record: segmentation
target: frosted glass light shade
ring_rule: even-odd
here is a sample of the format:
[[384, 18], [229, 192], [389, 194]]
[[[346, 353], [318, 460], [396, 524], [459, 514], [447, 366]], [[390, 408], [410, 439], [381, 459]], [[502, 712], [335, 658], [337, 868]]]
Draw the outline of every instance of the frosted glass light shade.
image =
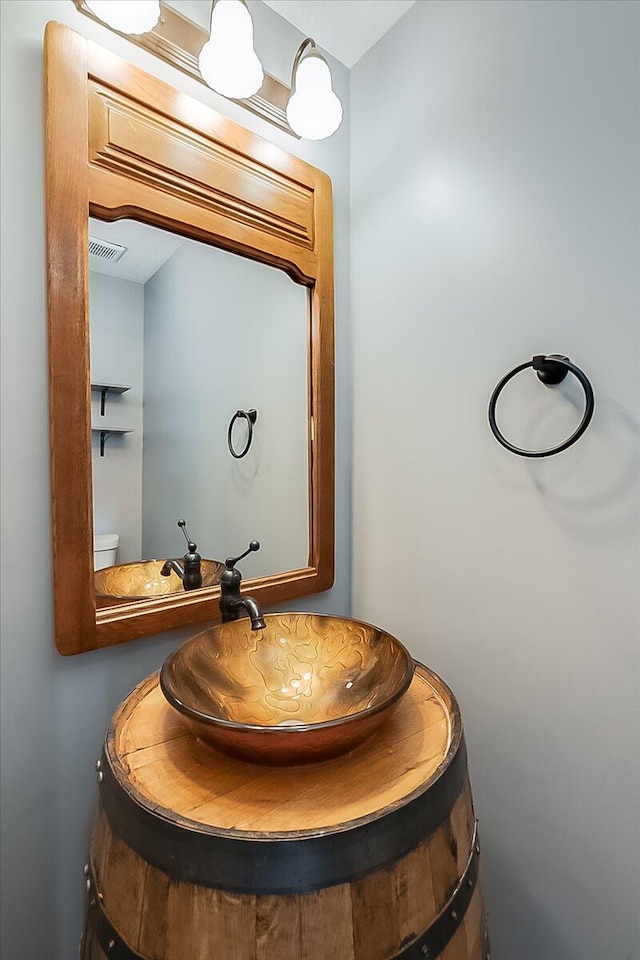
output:
[[333, 91], [330, 69], [323, 57], [315, 51], [301, 59], [297, 67], [294, 79], [294, 91], [289, 100], [286, 111], [288, 121], [293, 130], [303, 139], [314, 140], [322, 140], [333, 134], [341, 124], [343, 113], [341, 102]]
[[210, 39], [204, 44], [199, 57], [200, 72], [207, 85], [224, 96], [235, 99], [247, 98], [256, 93], [262, 86], [264, 75], [262, 65], [253, 48], [253, 25], [250, 13], [241, 0], [217, 0], [212, 9]]
[[148, 32], [158, 23], [161, 13], [159, 0], [86, 0], [86, 7], [98, 18], [112, 28], [122, 33], [141, 34]]

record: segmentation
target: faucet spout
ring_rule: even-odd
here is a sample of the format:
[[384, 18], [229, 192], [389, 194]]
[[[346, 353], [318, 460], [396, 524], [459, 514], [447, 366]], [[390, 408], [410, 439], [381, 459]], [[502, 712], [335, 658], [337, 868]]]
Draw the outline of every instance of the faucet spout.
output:
[[160, 575], [164, 577], [168, 577], [172, 571], [176, 573], [180, 580], [184, 582], [184, 568], [178, 560], [172, 559], [166, 561], [161, 568]]
[[244, 607], [251, 621], [251, 627], [253, 631], [264, 630], [266, 627], [262, 612], [254, 598], [248, 596], [246, 597], [242, 597], [238, 603], [238, 607]]

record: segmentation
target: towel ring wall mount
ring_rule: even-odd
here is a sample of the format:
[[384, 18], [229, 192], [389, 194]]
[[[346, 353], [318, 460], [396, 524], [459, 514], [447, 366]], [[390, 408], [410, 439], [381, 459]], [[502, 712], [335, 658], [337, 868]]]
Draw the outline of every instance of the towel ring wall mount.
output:
[[[574, 444], [585, 432], [592, 418], [595, 406], [594, 391], [586, 374], [565, 356], [561, 355], [535, 355], [532, 360], [519, 365], [503, 377], [495, 388], [491, 396], [488, 413], [490, 427], [497, 440], [507, 449], [520, 456], [531, 458], [542, 458], [562, 452]], [[499, 396], [506, 384], [520, 372], [530, 367], [535, 370], [539, 380], [547, 386], [556, 386], [564, 380], [569, 371], [579, 380], [585, 395], [585, 410], [581, 421], [574, 433], [565, 441], [554, 447], [538, 451], [532, 451], [520, 448], [510, 443], [501, 433], [496, 420], [496, 407]]]

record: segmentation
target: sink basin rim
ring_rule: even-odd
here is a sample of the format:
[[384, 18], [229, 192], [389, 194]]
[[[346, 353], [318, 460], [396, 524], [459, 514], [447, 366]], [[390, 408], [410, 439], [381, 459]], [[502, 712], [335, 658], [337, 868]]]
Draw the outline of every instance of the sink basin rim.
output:
[[[120, 594], [103, 592], [95, 586], [95, 574], [102, 574], [106, 571], [116, 568], [122, 569], [149, 564], [164, 564], [167, 558], [149, 558], [142, 560], [133, 561], [122, 564], [114, 564], [94, 571], [94, 588], [96, 596], [103, 600], [140, 601], [152, 599], [156, 600], [163, 596], [168, 596], [171, 594]], [[224, 568], [224, 562], [207, 558], [202, 558], [202, 562], [219, 567], [212, 573], [216, 577]], [[219, 580], [207, 585], [203, 584], [203, 588], [219, 586]], [[165, 579], [176, 576], [173, 570]], [[178, 589], [176, 594], [181, 595]]]
[[402, 682], [396, 690], [374, 707], [329, 720], [312, 723], [303, 723], [293, 726], [250, 724], [226, 719], [201, 711], [184, 703], [168, 686], [171, 682], [169, 675], [170, 664], [174, 657], [181, 649], [219, 626], [214, 626], [191, 637], [180, 647], [166, 658], [160, 671], [160, 686], [165, 697], [172, 707], [187, 717], [212, 726], [218, 726], [239, 732], [284, 735], [314, 732], [372, 717], [394, 705], [408, 690], [414, 677], [415, 661], [405, 646], [396, 637], [385, 630], [365, 621], [349, 617], [336, 617], [336, 615], [316, 613], [312, 611], [282, 611], [284, 612], [263, 615], [266, 621], [290, 614], [297, 616], [311, 616], [315, 618], [335, 621], [336, 619], [347, 620], [360, 626], [385, 634], [393, 639], [405, 661], [405, 674]]

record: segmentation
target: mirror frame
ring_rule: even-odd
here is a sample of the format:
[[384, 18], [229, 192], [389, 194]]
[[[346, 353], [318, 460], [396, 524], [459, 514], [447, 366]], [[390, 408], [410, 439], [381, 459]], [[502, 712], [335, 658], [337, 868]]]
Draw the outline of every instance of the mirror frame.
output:
[[49, 329], [50, 437], [55, 643], [60, 654], [71, 655], [203, 621], [219, 620], [219, 587], [97, 609], [94, 590], [91, 417], [88, 300], [88, 216], [111, 221], [131, 217], [279, 268], [310, 289], [309, 411], [310, 527], [309, 566], [245, 582], [247, 591], [265, 606], [330, 589], [334, 580], [334, 343], [333, 222], [331, 184], [329, 176], [57, 22], [50, 22], [45, 31], [45, 99], [47, 290]]

